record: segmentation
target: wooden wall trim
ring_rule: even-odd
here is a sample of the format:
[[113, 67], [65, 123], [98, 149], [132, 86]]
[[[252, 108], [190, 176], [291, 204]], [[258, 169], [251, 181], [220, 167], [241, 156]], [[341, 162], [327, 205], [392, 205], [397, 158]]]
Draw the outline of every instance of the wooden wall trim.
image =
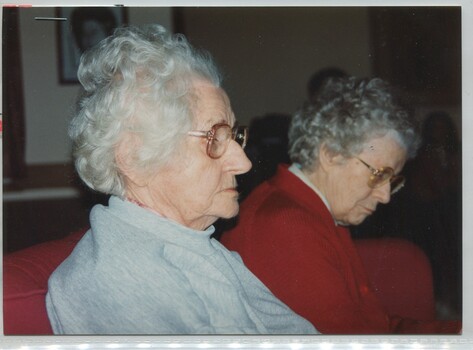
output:
[[27, 167], [26, 178], [14, 180], [12, 182], [4, 181], [3, 186], [3, 192], [11, 192], [23, 190], [49, 188], [76, 187], [80, 185], [80, 179], [76, 173], [72, 163], [46, 164], [28, 165]]

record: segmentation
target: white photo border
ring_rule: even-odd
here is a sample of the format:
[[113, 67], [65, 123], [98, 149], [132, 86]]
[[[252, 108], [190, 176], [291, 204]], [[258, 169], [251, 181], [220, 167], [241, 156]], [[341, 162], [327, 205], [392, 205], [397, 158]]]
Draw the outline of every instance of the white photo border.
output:
[[[472, 173], [473, 151], [473, 118], [471, 114], [473, 110], [473, 0], [443, 1], [407, 1], [403, 0], [391, 1], [308, 0], [287, 2], [263, 0], [227, 1], [199, 1], [199, 6], [280, 6], [284, 5], [297, 6], [462, 6], [462, 98], [463, 184], [463, 335], [441, 336], [418, 335], [414, 336], [323, 336], [197, 336], [16, 336], [0, 336], [0, 349], [14, 349], [141, 349], [289, 349], [293, 350], [302, 349], [336, 350], [341, 349], [363, 350], [372, 349], [392, 350], [403, 349], [473, 349], [473, 297], [473, 277], [471, 272], [473, 265], [473, 237], [470, 233], [473, 229], [473, 210], [471, 196], [473, 192], [473, 183], [470, 179]], [[22, 0], [13, 0], [6, 3], [0, 3], [3, 7], [7, 5], [40, 7], [77, 6], [79, 1], [63, 0], [33, 0], [25, 4]], [[128, 0], [118, 4], [125, 6], [196, 6], [195, 1], [157, 1], [150, 0], [132, 1]], [[116, 6], [118, 2], [101, 0], [97, 1], [89, 0], [81, 2], [79, 6]], [[3, 330], [3, 316], [0, 325]]]

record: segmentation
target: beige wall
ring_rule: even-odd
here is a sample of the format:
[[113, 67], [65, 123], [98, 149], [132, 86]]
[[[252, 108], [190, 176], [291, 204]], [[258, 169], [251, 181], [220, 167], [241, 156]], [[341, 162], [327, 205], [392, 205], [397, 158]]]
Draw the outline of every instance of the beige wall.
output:
[[[310, 75], [317, 70], [329, 66], [337, 66], [354, 75], [363, 76], [372, 75], [372, 54], [370, 46], [369, 18], [367, 8], [345, 7], [233, 7], [219, 8], [201, 7], [197, 8], [181, 8], [178, 12], [182, 29], [194, 45], [208, 50], [215, 58], [224, 75], [224, 86], [229, 95], [236, 114], [241, 123], [249, 123], [251, 118], [269, 113], [291, 113], [301, 105], [306, 97], [306, 84]], [[56, 22], [34, 21], [35, 16], [54, 16], [54, 8], [50, 7], [23, 9], [20, 18], [24, 73], [25, 107], [27, 130], [26, 160], [28, 164], [62, 163], [71, 161], [70, 142], [67, 136], [67, 129], [71, 107], [79, 90], [79, 85], [59, 85], [57, 53]], [[173, 14], [170, 8], [150, 7], [127, 8], [129, 22], [134, 24], [158, 22], [171, 29]], [[461, 123], [461, 106], [435, 106], [435, 110], [442, 108], [451, 113], [460, 129]], [[419, 119], [429, 110], [428, 106], [419, 106]]]
[[[235, 111], [241, 122], [248, 123], [252, 117], [271, 112], [292, 113], [305, 99], [305, 87], [308, 77], [316, 70], [329, 65], [338, 66], [355, 75], [369, 75], [371, 71], [368, 31], [368, 17], [365, 9], [321, 8], [269, 8], [204, 8], [183, 10], [181, 18], [186, 33], [194, 45], [203, 47], [212, 53], [225, 75], [224, 84], [230, 96]], [[59, 85], [57, 53], [56, 23], [52, 21], [34, 21], [35, 16], [54, 17], [54, 8], [26, 8], [21, 14], [21, 40], [24, 70], [25, 106], [27, 130], [26, 160], [28, 164], [59, 163], [70, 161], [70, 142], [67, 136], [67, 128], [71, 109], [79, 89], [78, 85]], [[134, 24], [156, 22], [171, 27], [172, 15], [169, 8], [142, 8], [128, 8], [129, 22]]]
[[310, 75], [318, 69], [328, 66], [337, 66], [354, 75], [366, 76], [371, 74], [368, 19], [367, 9], [361, 8], [323, 8], [319, 7], [287, 8], [266, 7], [266, 8], [205, 8], [186, 10], [182, 12], [185, 25], [184, 31], [193, 43], [210, 51], [225, 74], [224, 85], [228, 92], [238, 119], [246, 124], [252, 117], [271, 112], [291, 113], [302, 103], [306, 96], [306, 84]]

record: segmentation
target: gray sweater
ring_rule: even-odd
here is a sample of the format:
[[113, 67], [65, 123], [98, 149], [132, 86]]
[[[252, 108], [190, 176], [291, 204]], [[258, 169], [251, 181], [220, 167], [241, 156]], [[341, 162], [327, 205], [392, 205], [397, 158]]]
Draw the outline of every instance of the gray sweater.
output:
[[91, 228], [77, 245], [73, 252], [56, 270], [49, 279], [49, 289], [46, 300], [48, 314], [55, 334], [313, 334], [318, 333], [309, 322], [297, 315], [278, 299], [244, 266], [238, 254], [230, 252], [217, 241], [210, 238], [214, 228], [203, 231], [193, 230], [161, 217], [148, 210], [116, 197], [111, 197], [108, 208], [98, 204], [93, 208], [90, 216]]

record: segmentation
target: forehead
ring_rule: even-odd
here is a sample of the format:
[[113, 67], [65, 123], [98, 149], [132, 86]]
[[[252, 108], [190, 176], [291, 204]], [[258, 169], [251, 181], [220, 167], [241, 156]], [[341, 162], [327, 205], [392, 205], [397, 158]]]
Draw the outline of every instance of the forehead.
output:
[[398, 139], [392, 135], [388, 134], [383, 136], [372, 139], [366, 143], [363, 152], [359, 155], [365, 158], [367, 162], [371, 161], [371, 165], [376, 167], [389, 166], [394, 169], [402, 168], [406, 160], [407, 156], [406, 148], [402, 147]]
[[193, 104], [193, 108], [195, 124], [204, 126], [211, 126], [218, 123], [227, 123], [231, 125], [234, 123], [234, 116], [228, 96], [223, 89], [204, 81], [199, 81], [194, 84], [194, 93], [195, 99]]

